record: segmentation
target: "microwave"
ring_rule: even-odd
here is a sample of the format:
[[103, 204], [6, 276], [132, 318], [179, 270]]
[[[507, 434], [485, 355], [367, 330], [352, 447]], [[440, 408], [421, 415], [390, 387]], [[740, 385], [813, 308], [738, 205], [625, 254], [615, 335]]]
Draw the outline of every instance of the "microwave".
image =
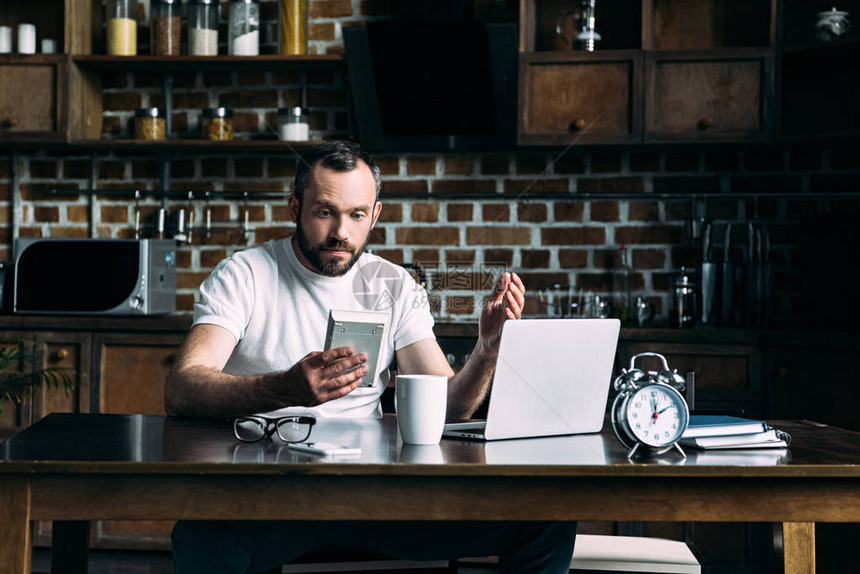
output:
[[13, 292], [13, 313], [30, 314], [76, 315], [153, 315], [176, 311], [176, 244], [174, 240], [152, 239], [119, 239], [17, 238], [14, 247]]

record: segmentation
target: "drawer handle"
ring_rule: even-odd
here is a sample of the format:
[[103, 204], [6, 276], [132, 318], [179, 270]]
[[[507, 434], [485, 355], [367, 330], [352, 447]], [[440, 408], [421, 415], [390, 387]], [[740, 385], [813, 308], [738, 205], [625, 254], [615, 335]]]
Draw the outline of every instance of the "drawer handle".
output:
[[67, 359], [69, 356], [69, 351], [66, 349], [62, 348], [58, 350], [57, 350], [54, 356], [57, 361], [61, 361]]
[[586, 121], [582, 118], [578, 118], [569, 124], [569, 131], [574, 132], [580, 131], [586, 127]]
[[13, 128], [18, 126], [19, 122], [18, 117], [10, 117], [4, 119], [0, 124], [3, 128]]
[[705, 118], [700, 119], [697, 126], [700, 131], [705, 131], [713, 126], [713, 122], [712, 118], [708, 117], [703, 117]]

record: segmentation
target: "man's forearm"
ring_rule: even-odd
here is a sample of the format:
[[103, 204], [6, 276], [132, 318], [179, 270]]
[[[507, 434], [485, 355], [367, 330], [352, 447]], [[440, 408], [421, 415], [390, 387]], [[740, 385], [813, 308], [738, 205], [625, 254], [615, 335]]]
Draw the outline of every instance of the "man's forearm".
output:
[[165, 409], [168, 414], [175, 415], [211, 418], [220, 418], [244, 414], [265, 412], [288, 406], [291, 402], [289, 397], [280, 396], [268, 390], [284, 386], [276, 384], [278, 379], [283, 379], [285, 373], [273, 373], [261, 375], [231, 375], [210, 367], [194, 366], [170, 373], [165, 384]]
[[451, 420], [460, 420], [470, 417], [486, 397], [494, 375], [496, 357], [483, 351], [479, 340], [478, 345], [462, 369], [449, 380], [447, 418]]

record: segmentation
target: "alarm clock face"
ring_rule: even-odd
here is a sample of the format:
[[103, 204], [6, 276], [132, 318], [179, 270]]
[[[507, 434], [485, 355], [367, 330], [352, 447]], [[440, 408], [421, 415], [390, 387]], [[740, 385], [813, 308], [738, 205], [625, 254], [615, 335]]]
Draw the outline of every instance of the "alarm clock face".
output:
[[645, 386], [635, 391], [628, 399], [624, 407], [629, 431], [639, 442], [652, 447], [661, 447], [673, 444], [678, 440], [688, 425], [688, 410], [683, 398], [674, 388], [661, 384], [654, 384]]

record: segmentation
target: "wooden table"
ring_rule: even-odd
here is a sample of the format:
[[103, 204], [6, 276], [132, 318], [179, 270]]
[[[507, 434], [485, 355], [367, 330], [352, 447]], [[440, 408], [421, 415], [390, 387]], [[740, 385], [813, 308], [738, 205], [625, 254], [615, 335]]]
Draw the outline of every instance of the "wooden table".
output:
[[0, 573], [30, 573], [30, 520], [54, 520], [54, 562], [68, 572], [85, 572], [88, 520], [210, 519], [561, 520], [783, 522], [786, 573], [814, 572], [814, 522], [860, 522], [860, 434], [806, 421], [773, 423], [794, 435], [791, 449], [746, 453], [690, 453], [686, 459], [673, 455], [630, 462], [608, 427], [600, 434], [482, 443], [444, 439], [440, 445], [425, 447], [402, 445], [397, 436], [395, 420], [319, 420], [312, 438], [362, 446], [360, 457], [325, 458], [295, 453], [277, 440], [248, 444], [235, 441], [229, 423], [144, 415], [52, 414], [0, 445]]

